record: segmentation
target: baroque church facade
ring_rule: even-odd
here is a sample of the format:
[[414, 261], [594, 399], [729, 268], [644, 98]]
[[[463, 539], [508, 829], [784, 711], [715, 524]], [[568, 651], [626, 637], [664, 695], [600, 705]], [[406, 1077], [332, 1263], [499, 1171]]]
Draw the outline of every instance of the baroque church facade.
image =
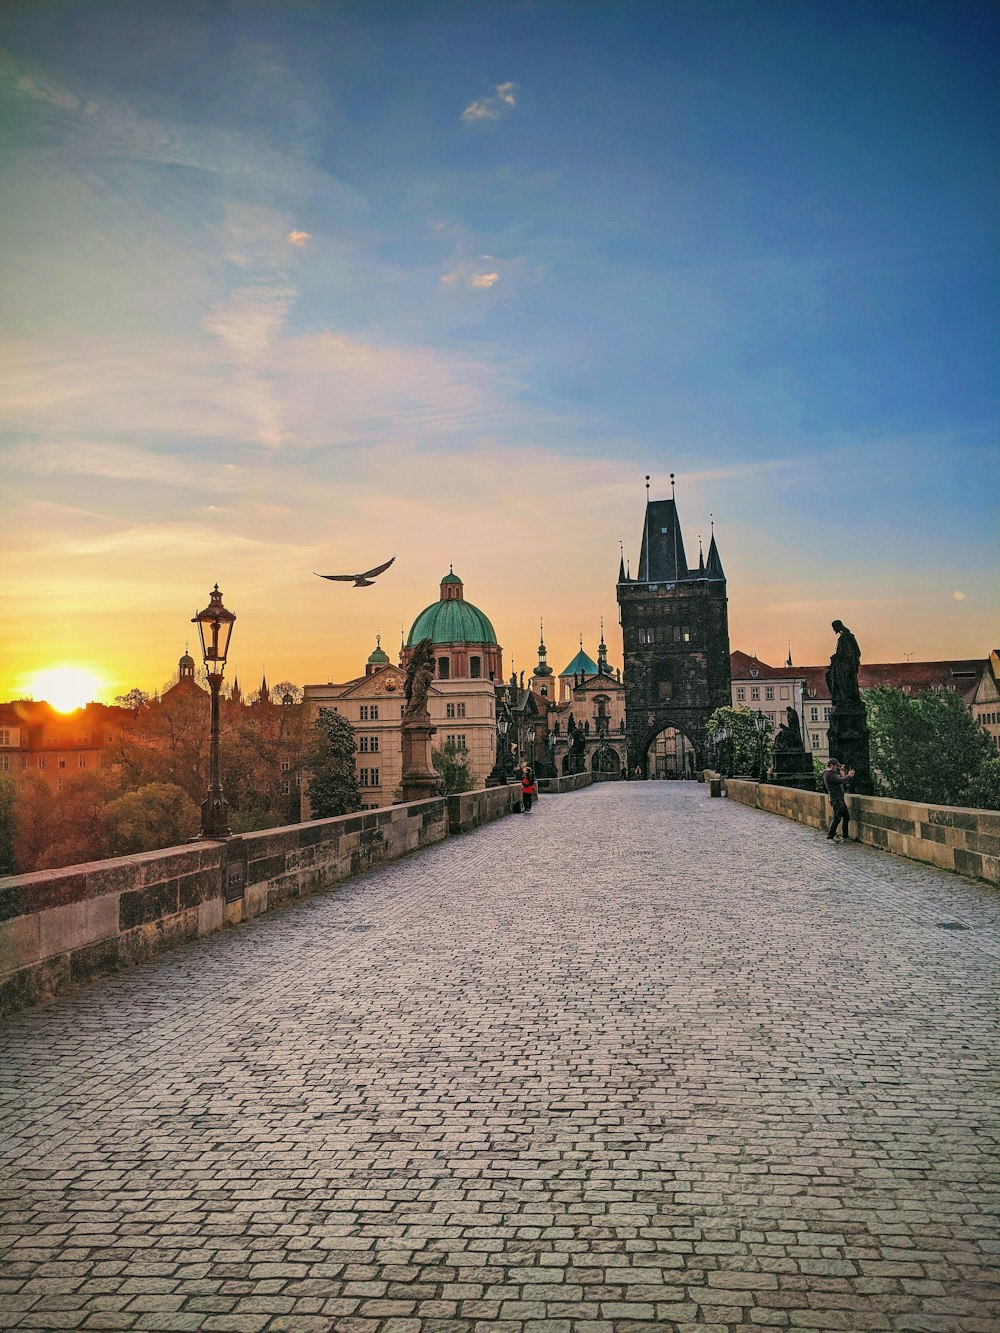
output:
[[713, 530], [707, 560], [700, 550], [697, 567], [689, 568], [675, 498], [646, 501], [637, 575], [633, 578], [621, 560], [617, 588], [623, 644], [626, 727], [629, 771], [635, 776], [691, 776], [706, 765], [707, 723], [714, 709], [730, 705], [730, 657], [726, 579]]

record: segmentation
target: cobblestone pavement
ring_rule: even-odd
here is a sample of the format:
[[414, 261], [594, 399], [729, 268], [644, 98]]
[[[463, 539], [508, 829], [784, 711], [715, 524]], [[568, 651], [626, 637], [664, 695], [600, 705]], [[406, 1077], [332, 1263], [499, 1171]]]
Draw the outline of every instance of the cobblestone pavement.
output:
[[990, 888], [856, 845], [829, 845], [813, 830], [720, 800], [693, 784], [628, 783], [543, 799], [537, 808], [404, 860], [331, 893], [205, 940], [14, 1020], [7, 1028], [3, 1328], [412, 1333], [617, 1333], [628, 1330], [923, 1330], [927, 1333], [994, 1333], [1000, 1326], [996, 1225], [996, 1009], [992, 1006], [1000, 900]]

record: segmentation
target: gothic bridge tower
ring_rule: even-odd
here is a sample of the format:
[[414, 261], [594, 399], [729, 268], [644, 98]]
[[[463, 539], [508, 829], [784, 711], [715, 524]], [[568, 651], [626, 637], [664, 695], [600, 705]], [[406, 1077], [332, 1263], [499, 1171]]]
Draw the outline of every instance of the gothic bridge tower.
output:
[[655, 766], [661, 775], [688, 775], [706, 765], [706, 722], [715, 708], [731, 705], [729, 644], [726, 581], [713, 531], [707, 561], [700, 551], [698, 567], [689, 569], [670, 476], [672, 499], [651, 501], [647, 476], [647, 499], [637, 577], [628, 576], [622, 560], [617, 587], [623, 643], [626, 721], [630, 773], [638, 767], [645, 777]]

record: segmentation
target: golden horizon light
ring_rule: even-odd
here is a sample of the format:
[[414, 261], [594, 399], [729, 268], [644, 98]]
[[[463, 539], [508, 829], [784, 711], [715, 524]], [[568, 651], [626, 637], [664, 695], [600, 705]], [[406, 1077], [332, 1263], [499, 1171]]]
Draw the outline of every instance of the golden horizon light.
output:
[[61, 663], [35, 672], [27, 678], [26, 693], [33, 699], [46, 702], [59, 712], [69, 713], [83, 707], [88, 703], [100, 700], [107, 689], [107, 682], [98, 672], [91, 668], [67, 663]]

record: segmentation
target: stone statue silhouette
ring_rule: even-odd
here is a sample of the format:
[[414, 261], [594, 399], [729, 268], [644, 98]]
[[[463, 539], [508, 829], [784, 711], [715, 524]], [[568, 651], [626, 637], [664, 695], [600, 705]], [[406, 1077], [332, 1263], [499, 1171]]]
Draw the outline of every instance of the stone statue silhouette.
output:
[[861, 655], [857, 640], [841, 620], [833, 620], [832, 627], [838, 636], [836, 649], [830, 660], [830, 665], [826, 673], [826, 681], [833, 705], [842, 704], [861, 704], [861, 699], [858, 682]]
[[407, 668], [404, 690], [406, 703], [403, 713], [404, 719], [430, 715], [427, 705], [427, 696], [430, 685], [435, 676], [436, 664], [432, 641], [426, 637], [415, 646]]
[[786, 721], [780, 724], [773, 743], [773, 750], [791, 752], [804, 750], [804, 746], [799, 718], [797, 712], [793, 706], [788, 706], [786, 710]]

